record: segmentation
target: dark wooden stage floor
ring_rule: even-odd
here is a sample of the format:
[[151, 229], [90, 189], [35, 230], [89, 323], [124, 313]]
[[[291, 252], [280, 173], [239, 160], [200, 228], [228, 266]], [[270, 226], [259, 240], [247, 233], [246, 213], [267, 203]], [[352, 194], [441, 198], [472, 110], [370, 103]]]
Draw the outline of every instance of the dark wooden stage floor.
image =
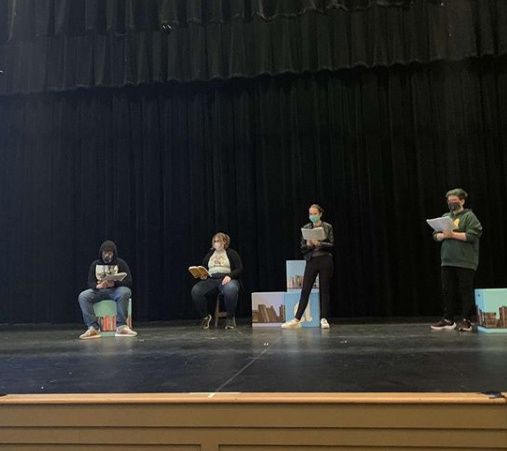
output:
[[432, 332], [427, 324], [353, 324], [333, 325], [332, 330], [308, 329], [287, 332], [280, 329], [253, 329], [248, 325], [241, 325], [234, 331], [222, 329], [203, 331], [193, 324], [138, 325], [139, 338], [104, 338], [97, 340], [81, 341], [76, 338], [84, 330], [78, 326], [51, 328], [0, 327], [0, 393], [4, 394], [214, 392], [464, 392], [507, 391], [507, 335], [461, 334], [454, 332]]

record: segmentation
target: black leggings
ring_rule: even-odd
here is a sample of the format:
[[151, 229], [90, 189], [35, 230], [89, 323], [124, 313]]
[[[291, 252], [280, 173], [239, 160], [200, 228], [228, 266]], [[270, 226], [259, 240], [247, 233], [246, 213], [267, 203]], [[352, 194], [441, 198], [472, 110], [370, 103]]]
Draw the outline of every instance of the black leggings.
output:
[[308, 304], [311, 291], [318, 274], [319, 275], [320, 303], [320, 314], [321, 318], [328, 318], [330, 305], [330, 283], [333, 272], [333, 260], [330, 254], [316, 257], [309, 260], [306, 265], [300, 301], [298, 309], [295, 317], [300, 320]]

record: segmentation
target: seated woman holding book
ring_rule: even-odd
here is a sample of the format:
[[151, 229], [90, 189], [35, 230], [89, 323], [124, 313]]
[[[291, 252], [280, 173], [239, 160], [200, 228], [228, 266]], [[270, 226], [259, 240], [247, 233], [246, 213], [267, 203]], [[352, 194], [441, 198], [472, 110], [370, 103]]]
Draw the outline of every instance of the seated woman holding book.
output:
[[241, 277], [243, 271], [243, 267], [241, 259], [238, 253], [229, 247], [230, 239], [228, 235], [224, 233], [216, 233], [212, 239], [212, 249], [205, 255], [202, 266], [209, 272], [204, 272], [200, 277], [201, 280], [194, 285], [191, 292], [193, 302], [202, 318], [201, 328], [208, 329], [212, 318], [208, 308], [209, 301], [215, 301], [218, 294], [222, 295], [224, 299], [227, 312], [227, 316], [225, 329], [233, 329], [236, 327], [235, 318], [235, 314], [240, 286], [239, 278]]

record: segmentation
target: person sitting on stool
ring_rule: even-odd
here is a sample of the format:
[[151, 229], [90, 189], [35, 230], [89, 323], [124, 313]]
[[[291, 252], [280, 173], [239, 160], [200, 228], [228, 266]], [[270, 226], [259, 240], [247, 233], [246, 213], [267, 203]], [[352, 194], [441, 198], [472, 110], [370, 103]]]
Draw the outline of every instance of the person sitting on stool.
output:
[[[132, 280], [130, 270], [126, 262], [117, 256], [117, 248], [114, 242], [110, 241], [105, 241], [101, 246], [99, 252], [99, 258], [91, 263], [88, 278], [88, 289], [80, 293], [78, 300], [82, 313], [84, 322], [89, 329], [78, 338], [83, 340], [101, 338], [99, 325], [94, 312], [94, 304], [100, 301], [110, 299], [116, 302], [117, 310], [117, 327], [115, 337], [134, 337], [138, 334], [130, 328], [126, 323], [128, 312], [128, 304], [132, 294], [131, 290]], [[101, 280], [108, 275], [115, 275], [122, 272], [126, 273], [126, 277], [121, 281]]]
[[223, 295], [227, 312], [225, 329], [233, 329], [236, 327], [235, 318], [235, 314], [240, 286], [239, 278], [241, 277], [243, 271], [243, 267], [241, 259], [238, 253], [229, 247], [230, 239], [228, 235], [224, 233], [216, 233], [212, 239], [212, 248], [204, 257], [202, 265], [209, 271], [211, 278], [206, 276], [202, 276], [200, 281], [195, 284], [191, 291], [192, 299], [198, 311], [202, 318], [201, 329], [208, 329], [211, 321], [212, 317], [208, 310], [208, 301], [216, 299], [217, 295]]

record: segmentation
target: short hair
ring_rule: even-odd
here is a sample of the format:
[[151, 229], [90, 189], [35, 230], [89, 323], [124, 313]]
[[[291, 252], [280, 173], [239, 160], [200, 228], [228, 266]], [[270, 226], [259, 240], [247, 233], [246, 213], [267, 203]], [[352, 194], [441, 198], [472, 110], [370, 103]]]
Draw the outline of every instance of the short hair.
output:
[[319, 205], [317, 204], [312, 204], [310, 207], [310, 208], [314, 208], [318, 210], [321, 215], [325, 214], [324, 213], [324, 209]]
[[212, 239], [211, 245], [213, 248], [214, 241], [216, 237], [220, 238], [220, 240], [224, 242], [224, 249], [226, 249], [229, 247], [230, 243], [230, 237], [226, 234], [222, 232], [219, 232], [215, 234]]
[[449, 190], [446, 194], [445, 196], [446, 200], [447, 200], [449, 196], [456, 196], [462, 200], [466, 199], [468, 196], [467, 192], [460, 188], [454, 188], [456, 189]]

